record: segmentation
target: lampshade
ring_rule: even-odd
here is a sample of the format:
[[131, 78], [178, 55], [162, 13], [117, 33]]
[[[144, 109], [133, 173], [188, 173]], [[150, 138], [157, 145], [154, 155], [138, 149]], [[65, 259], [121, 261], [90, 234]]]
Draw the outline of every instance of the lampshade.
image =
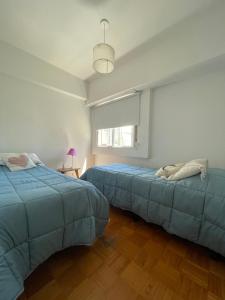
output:
[[110, 73], [114, 70], [115, 53], [114, 49], [108, 44], [104, 43], [98, 43], [93, 49], [93, 67], [97, 73]]
[[67, 155], [76, 156], [77, 154], [77, 152], [75, 148], [70, 148], [67, 153]]

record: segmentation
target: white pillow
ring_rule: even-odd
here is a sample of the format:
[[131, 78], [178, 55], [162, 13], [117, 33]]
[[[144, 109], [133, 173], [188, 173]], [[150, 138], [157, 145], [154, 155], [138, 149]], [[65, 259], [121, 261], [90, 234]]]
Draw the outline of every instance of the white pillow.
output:
[[201, 178], [203, 178], [205, 177], [208, 163], [209, 162], [205, 159], [195, 159], [197, 160], [193, 160], [187, 163], [178, 171], [174, 174], [170, 175], [167, 179], [168, 180], [179, 180], [196, 175], [200, 173], [201, 173]]
[[38, 165], [42, 165], [43, 167], [44, 164], [40, 159], [37, 154], [33, 153], [28, 153], [29, 158], [33, 161], [34, 164]]
[[[38, 154], [32, 153], [28, 153], [29, 158], [35, 163], [33, 164], [40, 165], [44, 166], [44, 164], [37, 155]], [[3, 160], [2, 157], [7, 155], [8, 154], [10, 153], [0, 153], [0, 166], [2, 165], [6, 165], [5, 164]]]
[[6, 166], [12, 171], [16, 171], [28, 169], [35, 167], [37, 167], [36, 166], [26, 153], [4, 153], [6, 154], [2, 155], [2, 159]]

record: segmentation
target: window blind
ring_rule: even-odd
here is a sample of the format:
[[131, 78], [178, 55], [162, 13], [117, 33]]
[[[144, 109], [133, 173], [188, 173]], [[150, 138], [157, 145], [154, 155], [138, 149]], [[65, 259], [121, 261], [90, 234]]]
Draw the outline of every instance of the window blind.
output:
[[140, 94], [128, 98], [114, 102], [102, 105], [102, 106], [92, 108], [92, 124], [95, 129], [99, 129], [112, 128], [124, 126], [129, 125], [139, 125], [140, 113]]

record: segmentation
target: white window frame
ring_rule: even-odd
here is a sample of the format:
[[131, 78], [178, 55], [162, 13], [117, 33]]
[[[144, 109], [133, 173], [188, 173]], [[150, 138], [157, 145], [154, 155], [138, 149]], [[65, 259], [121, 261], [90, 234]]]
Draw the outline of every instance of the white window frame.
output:
[[[104, 144], [98, 145], [98, 138], [99, 132], [97, 131], [104, 130], [109, 130], [109, 133], [112, 132], [112, 128], [103, 128], [105, 129], [96, 130], [96, 141], [97, 147], [102, 148], [107, 148], [112, 147], [112, 143], [113, 141], [112, 136], [113, 136], [111, 133], [109, 145], [108, 144]], [[102, 137], [101, 138], [102, 140]]]
[[[105, 148], [105, 149], [109, 148], [120, 149], [124, 149], [128, 148], [129, 149], [134, 148], [135, 144], [135, 143], [137, 140], [137, 126], [133, 125], [129, 125], [125, 126], [122, 126], [114, 128], [105, 128], [96, 130], [96, 147], [99, 148]], [[114, 146], [115, 130], [115, 129], [123, 127], [128, 127], [126, 126], [131, 126], [132, 128], [132, 133], [131, 131], [132, 137], [132, 142], [131, 146]], [[111, 133], [111, 138], [110, 136], [111, 142], [110, 140], [110, 145], [98, 145], [98, 131], [102, 130], [106, 130], [106, 129], [110, 131]]]

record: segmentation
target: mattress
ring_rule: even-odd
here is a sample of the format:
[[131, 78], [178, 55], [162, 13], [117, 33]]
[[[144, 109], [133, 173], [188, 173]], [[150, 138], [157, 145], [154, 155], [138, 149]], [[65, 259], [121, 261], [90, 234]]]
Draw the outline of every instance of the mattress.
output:
[[41, 263], [54, 253], [65, 248], [76, 245], [91, 245], [97, 237], [103, 234], [104, 228], [108, 221], [109, 206], [107, 200], [98, 189], [88, 182], [68, 177], [46, 167], [39, 166], [25, 171], [10, 172], [7, 167], [0, 166], [0, 299], [9, 300], [16, 299], [23, 290], [23, 283], [25, 278]]
[[138, 215], [148, 222], [154, 223], [160, 225], [168, 232], [191, 241], [207, 247], [224, 256], [225, 256], [225, 170], [219, 169], [209, 169], [206, 178], [202, 181], [199, 175], [191, 177], [178, 181], [168, 181], [155, 176], [156, 170], [121, 164], [111, 164], [113, 165], [94, 167], [86, 171], [82, 178], [94, 184], [106, 197], [111, 205], [128, 210]]

